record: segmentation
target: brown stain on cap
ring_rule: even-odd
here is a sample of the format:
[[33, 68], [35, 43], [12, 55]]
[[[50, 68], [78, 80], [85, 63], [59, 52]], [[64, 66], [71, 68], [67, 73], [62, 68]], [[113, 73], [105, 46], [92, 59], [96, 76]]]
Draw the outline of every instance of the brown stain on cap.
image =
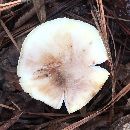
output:
[[65, 86], [65, 75], [63, 73], [63, 64], [60, 59], [56, 58], [52, 55], [48, 53], [47, 55], [47, 53], [45, 54], [44, 55], [41, 60], [44, 60], [42, 61], [43, 63], [43, 67], [42, 67], [39, 69], [38, 69], [33, 73], [34, 77], [35, 80], [47, 78], [49, 78], [50, 82], [51, 83], [59, 87]]

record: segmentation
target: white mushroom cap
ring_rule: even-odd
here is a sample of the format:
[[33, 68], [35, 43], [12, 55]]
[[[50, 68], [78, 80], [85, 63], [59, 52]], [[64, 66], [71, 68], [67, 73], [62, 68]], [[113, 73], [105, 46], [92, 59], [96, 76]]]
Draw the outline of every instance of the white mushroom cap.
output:
[[109, 73], [106, 69], [94, 65], [102, 63], [108, 59], [106, 50], [104, 46], [101, 38], [98, 31], [95, 27], [91, 25], [78, 20], [75, 20], [67, 18], [58, 18], [44, 23], [40, 25], [30, 32], [23, 43], [18, 64], [17, 69], [17, 73], [20, 78], [20, 82], [21, 86], [25, 92], [29, 93], [32, 97], [43, 102], [56, 109], [62, 108], [61, 107], [64, 99], [64, 101], [67, 109], [70, 114], [80, 109], [88, 103], [101, 88], [107, 79], [108, 79]]

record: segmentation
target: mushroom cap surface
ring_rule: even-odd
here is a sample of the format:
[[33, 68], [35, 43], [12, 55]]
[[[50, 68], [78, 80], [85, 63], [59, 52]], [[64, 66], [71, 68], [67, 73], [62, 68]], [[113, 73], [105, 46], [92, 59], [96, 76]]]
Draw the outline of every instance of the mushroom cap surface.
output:
[[30, 94], [34, 98], [43, 102], [56, 109], [60, 109], [64, 100], [67, 110], [70, 114], [80, 109], [88, 103], [96, 94], [101, 88], [108, 78], [109, 72], [105, 69], [95, 65], [105, 62], [108, 58], [107, 53], [102, 40], [97, 29], [93, 26], [87, 23], [77, 20], [66, 18], [58, 18], [44, 23], [38, 26], [29, 33], [25, 39], [22, 45], [22, 49], [21, 50], [17, 68], [17, 74], [20, 78], [19, 82], [24, 91]]

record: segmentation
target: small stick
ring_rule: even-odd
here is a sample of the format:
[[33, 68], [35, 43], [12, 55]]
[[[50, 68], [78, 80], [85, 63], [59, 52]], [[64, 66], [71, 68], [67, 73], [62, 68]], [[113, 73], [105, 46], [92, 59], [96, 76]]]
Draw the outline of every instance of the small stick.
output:
[[14, 5], [17, 4], [21, 2], [21, 0], [15, 0], [17, 1], [9, 2], [4, 4], [0, 4], [1, 9], [3, 7]]
[[8, 36], [14, 44], [18, 51], [20, 51], [20, 50], [17, 44], [12, 35], [2, 20], [0, 20], [0, 22], [3, 28], [7, 34]]
[[7, 108], [5, 109], [16, 110], [14, 108], [3, 104], [0, 104], [0, 107]]
[[7, 121], [7, 122], [0, 126], [0, 130], [6, 130], [10, 128], [13, 124], [17, 122], [23, 113], [24, 112], [20, 111], [16, 113], [18, 114], [16, 115], [12, 118]]
[[26, 2], [26, 0], [15, 0], [17, 1], [9, 2], [4, 4], [0, 4], [0, 11], [3, 11], [11, 8], [23, 3], [24, 2]]

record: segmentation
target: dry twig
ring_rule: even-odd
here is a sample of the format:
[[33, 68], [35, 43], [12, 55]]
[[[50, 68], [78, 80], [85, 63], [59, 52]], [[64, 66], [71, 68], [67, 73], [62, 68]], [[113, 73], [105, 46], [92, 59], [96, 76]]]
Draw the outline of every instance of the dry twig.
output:
[[18, 51], [20, 51], [18, 46], [12, 35], [2, 20], [0, 20], [0, 22], [1, 24], [8, 36], [14, 44]]
[[16, 110], [14, 108], [3, 104], [0, 104], [0, 107], [7, 108], [5, 109]]
[[3, 11], [9, 9], [18, 5], [24, 2], [26, 2], [26, 0], [15, 0], [17, 1], [9, 2], [4, 4], [0, 4], [0, 11]]
[[13, 124], [17, 122], [17, 121], [23, 113], [24, 112], [19, 111], [17, 114], [18, 115], [16, 115], [12, 118], [2, 125], [0, 126], [0, 130], [6, 130], [10, 128]]

